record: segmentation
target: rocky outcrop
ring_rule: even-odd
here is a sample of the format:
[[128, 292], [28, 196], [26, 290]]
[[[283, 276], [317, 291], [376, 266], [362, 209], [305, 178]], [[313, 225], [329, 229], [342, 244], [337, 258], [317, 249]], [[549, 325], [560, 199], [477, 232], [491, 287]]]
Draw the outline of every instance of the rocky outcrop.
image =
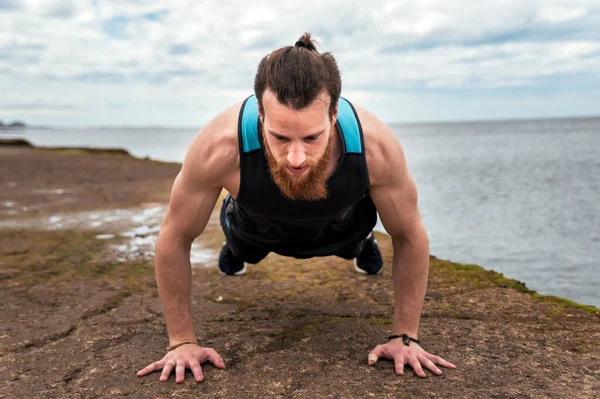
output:
[[0, 147], [3, 146], [16, 146], [33, 147], [33, 146], [29, 141], [22, 139], [0, 139]]
[[23, 129], [27, 127], [27, 125], [23, 122], [19, 121], [15, 121], [9, 124], [4, 124], [0, 119], [0, 129]]
[[[418, 334], [424, 348], [458, 365], [438, 377], [427, 371], [428, 379], [418, 378], [408, 365], [403, 376], [395, 375], [393, 362], [382, 359], [373, 367], [368, 367], [366, 354], [389, 335], [394, 302], [391, 263], [394, 249], [390, 237], [376, 233], [385, 264], [380, 276], [358, 275], [349, 261], [333, 257], [300, 260], [271, 254], [241, 277], [220, 276], [213, 259], [195, 266], [192, 273], [192, 312], [201, 344], [215, 348], [224, 359], [227, 368], [221, 371], [208, 364], [203, 366], [206, 379], [198, 385], [187, 371], [185, 383], [176, 384], [172, 376], [167, 382], [158, 382], [159, 373], [137, 378], [136, 371], [165, 355], [167, 333], [155, 282], [153, 259], [115, 260], [111, 251], [127, 241], [118, 226], [100, 232], [115, 233], [115, 238], [100, 240], [85, 220], [78, 229], [41, 230], [24, 228], [0, 230], [0, 398], [34, 397], [53, 398], [156, 398], [160, 397], [246, 399], [379, 398], [599, 398], [600, 389], [600, 312], [595, 308], [535, 293], [521, 283], [475, 265], [465, 265], [431, 257], [429, 283]], [[0, 221], [4, 217], [1, 206], [37, 208], [45, 221], [53, 214], [81, 209], [120, 209], [148, 202], [167, 203], [169, 190], [181, 166], [126, 157], [67, 153], [25, 148], [0, 148], [0, 184], [0, 201]], [[224, 238], [219, 226], [219, 203], [197, 244], [217, 255]], [[58, 202], [68, 196], [70, 202]]]

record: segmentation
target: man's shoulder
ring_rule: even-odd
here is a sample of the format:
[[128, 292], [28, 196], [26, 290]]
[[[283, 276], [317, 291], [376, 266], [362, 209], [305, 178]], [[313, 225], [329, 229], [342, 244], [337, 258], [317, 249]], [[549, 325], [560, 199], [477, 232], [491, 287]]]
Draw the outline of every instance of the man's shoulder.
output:
[[366, 151], [380, 151], [385, 149], [386, 146], [390, 144], [390, 141], [397, 141], [397, 139], [389, 127], [376, 115], [367, 109], [357, 104], [353, 104], [361, 124]]
[[237, 142], [239, 115], [243, 101], [239, 101], [226, 109], [217, 115], [202, 128], [198, 135], [200, 138], [208, 143], [225, 144], [233, 141]]
[[369, 171], [369, 176], [372, 184], [376, 184], [385, 179], [389, 175], [390, 165], [395, 165], [397, 161], [402, 165], [404, 158], [403, 151], [400, 142], [390, 127], [386, 124], [376, 115], [365, 108], [355, 104], [353, 104], [360, 121], [363, 133], [367, 163]]
[[238, 133], [238, 126], [239, 114], [243, 101], [240, 101], [229, 107], [217, 115], [204, 126], [200, 129], [189, 148], [183, 165], [187, 164], [197, 173], [204, 173], [208, 172], [219, 181], [219, 177], [225, 176], [239, 166]]

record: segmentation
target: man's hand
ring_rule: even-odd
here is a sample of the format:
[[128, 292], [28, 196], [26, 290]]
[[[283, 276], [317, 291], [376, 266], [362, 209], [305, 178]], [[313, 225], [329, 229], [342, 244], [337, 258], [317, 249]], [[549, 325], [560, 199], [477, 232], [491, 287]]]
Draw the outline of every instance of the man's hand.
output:
[[174, 368], [175, 370], [176, 382], [181, 383], [184, 381], [185, 369], [188, 368], [192, 371], [196, 382], [201, 382], [204, 378], [201, 366], [205, 362], [209, 361], [219, 368], [224, 369], [225, 365], [221, 356], [213, 348], [204, 348], [194, 344], [186, 344], [167, 353], [162, 359], [147, 366], [136, 374], [139, 376], [143, 376], [155, 371], [162, 369], [160, 377], [160, 381], [167, 381]]
[[425, 378], [426, 375], [422, 367], [423, 366], [430, 370], [437, 375], [441, 375], [442, 371], [434, 364], [449, 368], [456, 368], [456, 366], [438, 356], [430, 354], [422, 349], [418, 344], [411, 342], [408, 347], [400, 340], [392, 340], [386, 344], [376, 346], [372, 352], [368, 355], [368, 365], [374, 366], [378, 359], [381, 357], [394, 361], [396, 374], [400, 375], [404, 375], [404, 365], [407, 364], [411, 366], [415, 372], [417, 376]]

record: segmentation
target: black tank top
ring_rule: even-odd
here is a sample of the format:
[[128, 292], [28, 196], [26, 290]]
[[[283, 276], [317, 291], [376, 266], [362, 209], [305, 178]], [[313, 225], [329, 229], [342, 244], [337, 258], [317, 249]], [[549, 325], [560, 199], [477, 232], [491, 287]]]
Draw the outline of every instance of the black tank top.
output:
[[369, 195], [369, 181], [362, 128], [354, 107], [345, 98], [340, 98], [338, 105], [338, 119], [336, 125], [342, 144], [342, 154], [336, 169], [327, 182], [328, 198], [314, 201], [292, 200], [284, 196], [272, 179], [264, 151], [264, 146], [256, 99], [254, 95], [245, 100], [240, 111], [238, 129], [240, 160], [240, 185], [237, 199], [228, 201], [226, 221], [233, 236], [247, 243], [282, 255], [303, 258], [336, 254], [364, 239], [372, 230], [377, 220], [376, 209]]

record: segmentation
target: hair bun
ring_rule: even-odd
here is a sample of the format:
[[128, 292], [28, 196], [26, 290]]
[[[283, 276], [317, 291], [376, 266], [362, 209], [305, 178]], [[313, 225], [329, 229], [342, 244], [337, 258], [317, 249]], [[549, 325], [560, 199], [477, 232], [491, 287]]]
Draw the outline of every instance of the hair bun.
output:
[[302, 47], [306, 48], [306, 49], [316, 53], [318, 54], [317, 48], [316, 46], [318, 43], [313, 39], [311, 37], [310, 33], [307, 32], [304, 34], [296, 41], [295, 46]]

